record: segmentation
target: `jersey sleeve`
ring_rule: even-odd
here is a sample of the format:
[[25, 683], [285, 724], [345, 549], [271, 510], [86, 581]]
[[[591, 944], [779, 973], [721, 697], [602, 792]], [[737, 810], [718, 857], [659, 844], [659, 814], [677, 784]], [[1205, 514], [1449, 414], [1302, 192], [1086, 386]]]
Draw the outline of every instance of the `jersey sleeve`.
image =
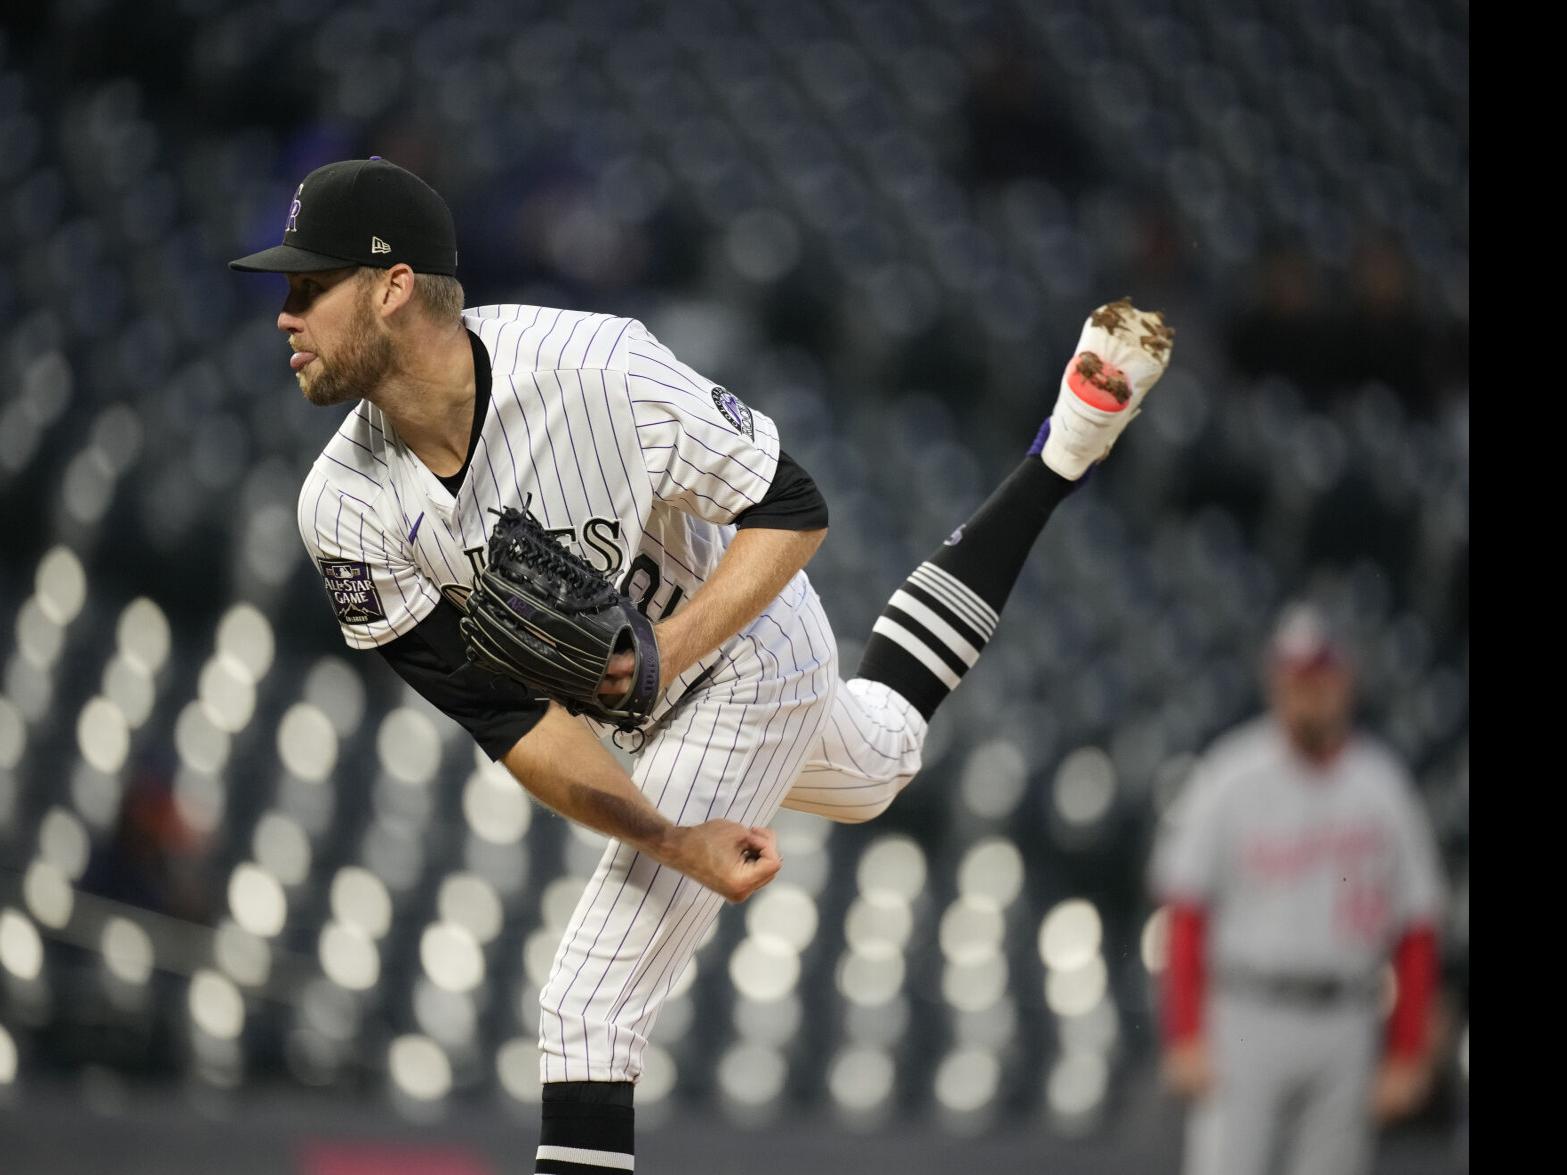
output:
[[765, 498], [776, 471], [779, 451], [777, 428], [771, 419], [743, 403], [738, 397], [681, 362], [639, 323], [627, 329], [625, 345], [627, 387], [644, 464], [656, 497], [687, 513], [717, 524], [727, 524]]
[[1436, 844], [1427, 813], [1412, 780], [1400, 768], [1397, 772], [1395, 831], [1397, 846], [1397, 872], [1394, 897], [1395, 919], [1400, 926], [1434, 924], [1439, 920], [1443, 899], [1443, 888]]
[[1168, 956], [1164, 978], [1164, 1028], [1166, 1043], [1173, 1045], [1193, 1039], [1201, 1034], [1207, 981], [1208, 919], [1206, 908], [1200, 904], [1175, 902], [1170, 905], [1168, 916]]
[[441, 598], [437, 587], [418, 569], [400, 536], [390, 532], [370, 502], [332, 484], [319, 470], [313, 470], [302, 489], [298, 509], [299, 530], [347, 645], [357, 649], [374, 649], [411, 630], [435, 608]]
[[1164, 902], [1205, 905], [1216, 897], [1221, 879], [1224, 829], [1223, 778], [1211, 752], [1194, 770], [1185, 787], [1166, 812], [1155, 849], [1151, 872], [1152, 887], [1158, 899]]

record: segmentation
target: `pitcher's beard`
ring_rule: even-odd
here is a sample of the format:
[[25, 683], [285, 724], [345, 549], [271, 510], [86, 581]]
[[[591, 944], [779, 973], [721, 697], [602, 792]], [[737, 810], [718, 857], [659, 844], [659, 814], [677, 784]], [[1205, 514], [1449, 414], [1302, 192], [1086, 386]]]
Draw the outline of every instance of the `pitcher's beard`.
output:
[[329, 362], [320, 356], [298, 375], [303, 396], [314, 406], [330, 406], [363, 398], [366, 392], [378, 386], [392, 366], [394, 355], [392, 338], [376, 329], [367, 297], [357, 307], [346, 343]]

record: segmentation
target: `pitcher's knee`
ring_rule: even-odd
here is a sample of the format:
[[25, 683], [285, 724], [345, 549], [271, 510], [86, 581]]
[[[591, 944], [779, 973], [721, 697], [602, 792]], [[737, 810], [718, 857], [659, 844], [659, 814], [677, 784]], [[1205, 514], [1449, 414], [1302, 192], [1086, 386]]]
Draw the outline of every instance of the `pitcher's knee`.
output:
[[865, 783], [852, 787], [816, 787], [799, 784], [785, 797], [783, 808], [816, 815], [838, 823], [857, 824], [875, 819], [889, 808], [907, 780], [901, 779], [875, 783]]
[[897, 796], [899, 789], [895, 787], [889, 787], [864, 805], [852, 808], [833, 818], [843, 823], [858, 824], [873, 820], [888, 810]]
[[847, 824], [861, 824], [875, 819], [885, 812], [891, 805], [892, 800], [890, 798], [880, 803], [845, 814], [836, 818], [839, 822]]

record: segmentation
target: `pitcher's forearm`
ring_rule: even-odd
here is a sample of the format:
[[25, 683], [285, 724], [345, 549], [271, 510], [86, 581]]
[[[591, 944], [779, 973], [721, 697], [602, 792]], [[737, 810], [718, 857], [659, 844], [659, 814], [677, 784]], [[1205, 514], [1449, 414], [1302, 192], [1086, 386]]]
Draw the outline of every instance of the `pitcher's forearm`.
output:
[[667, 683], [686, 668], [724, 643], [759, 615], [815, 553], [828, 532], [824, 529], [801, 531], [752, 528], [738, 531], [711, 577], [676, 614], [661, 622], [656, 628], [664, 679]]
[[538, 800], [565, 817], [662, 859], [674, 825], [649, 802], [618, 763], [579, 722], [553, 703], [545, 716], [502, 760], [514, 777]]
[[534, 797], [567, 818], [617, 840], [674, 869], [731, 901], [741, 901], [771, 880], [781, 864], [773, 833], [766, 828], [748, 827], [726, 819], [709, 819], [698, 825], [680, 826], [667, 819], [644, 797], [618, 763], [577, 720], [553, 703], [545, 716], [503, 759], [505, 766]]

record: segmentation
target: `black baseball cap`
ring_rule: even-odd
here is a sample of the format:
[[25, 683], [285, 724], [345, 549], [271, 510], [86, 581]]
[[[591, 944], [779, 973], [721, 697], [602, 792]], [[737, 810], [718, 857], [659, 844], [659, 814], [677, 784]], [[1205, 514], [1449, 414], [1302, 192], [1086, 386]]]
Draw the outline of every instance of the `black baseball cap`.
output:
[[282, 243], [228, 263], [231, 269], [254, 272], [313, 272], [355, 265], [385, 268], [404, 262], [417, 272], [454, 277], [457, 263], [455, 227], [450, 210], [440, 195], [415, 174], [380, 157], [330, 163], [311, 172], [296, 189], [288, 211]]

